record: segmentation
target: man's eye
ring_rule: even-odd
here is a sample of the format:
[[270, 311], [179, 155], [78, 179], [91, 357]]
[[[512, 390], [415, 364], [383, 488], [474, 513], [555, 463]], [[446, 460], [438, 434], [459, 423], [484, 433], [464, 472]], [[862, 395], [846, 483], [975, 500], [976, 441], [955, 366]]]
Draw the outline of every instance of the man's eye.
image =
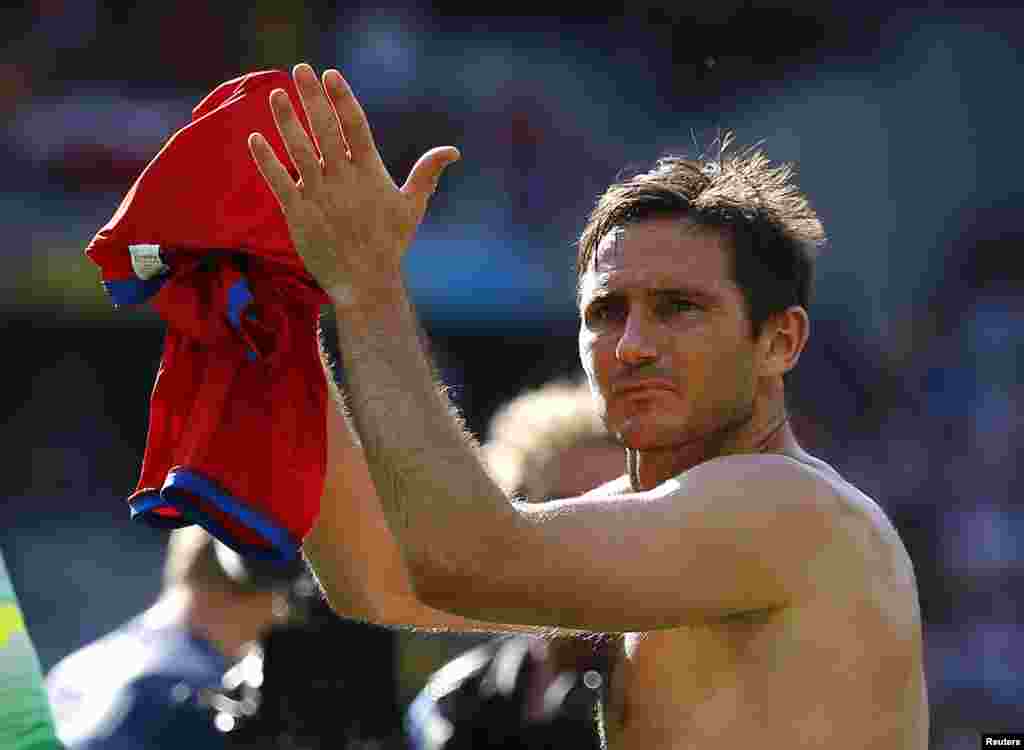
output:
[[602, 302], [600, 303], [593, 303], [586, 309], [586, 320], [587, 324], [592, 326], [605, 324], [612, 321], [616, 318], [616, 307], [611, 304]]
[[688, 299], [682, 298], [663, 300], [659, 305], [659, 311], [664, 315], [680, 314], [698, 310], [700, 307]]

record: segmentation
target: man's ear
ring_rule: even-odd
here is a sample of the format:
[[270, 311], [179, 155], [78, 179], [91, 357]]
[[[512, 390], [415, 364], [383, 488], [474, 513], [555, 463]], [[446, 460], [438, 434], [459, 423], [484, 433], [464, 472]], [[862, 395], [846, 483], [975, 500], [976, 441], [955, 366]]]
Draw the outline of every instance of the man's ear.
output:
[[794, 305], [781, 312], [772, 315], [764, 322], [759, 338], [759, 350], [761, 354], [760, 372], [761, 376], [780, 376], [791, 370], [796, 364], [809, 339], [809, 318], [805, 309], [801, 306]]

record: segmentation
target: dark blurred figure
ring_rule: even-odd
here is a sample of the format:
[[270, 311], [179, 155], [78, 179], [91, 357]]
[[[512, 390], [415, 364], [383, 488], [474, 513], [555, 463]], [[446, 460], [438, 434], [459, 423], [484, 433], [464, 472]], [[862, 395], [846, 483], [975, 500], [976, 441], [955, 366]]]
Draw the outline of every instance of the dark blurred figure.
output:
[[598, 750], [602, 747], [596, 728], [596, 710], [608, 658], [602, 642], [589, 643], [566, 638], [550, 642], [530, 636], [508, 636], [477, 646], [439, 669], [411, 706], [406, 719], [410, 748], [417, 750], [470, 750], [474, 748], [489, 748], [534, 750], [568, 748], [576, 750]]
[[[595, 717], [608, 666], [607, 636], [591, 635], [575, 637], [562, 636], [548, 640], [522, 635], [498, 637], [463, 654], [438, 670], [410, 706], [405, 721], [411, 747], [417, 750], [460, 750], [473, 748], [574, 749], [601, 748]], [[621, 475], [625, 470], [625, 450], [602, 426], [586, 382], [556, 381], [515, 398], [498, 411], [489, 424], [484, 455], [493, 474], [506, 491], [533, 501], [578, 496]]]
[[62, 659], [47, 675], [46, 683], [60, 738], [70, 750], [112, 750], [171, 747], [199, 750], [225, 747], [225, 733], [232, 729], [238, 716], [256, 713], [259, 695], [249, 692], [240, 701], [229, 698], [224, 691], [243, 686], [245, 673], [257, 671], [261, 658], [257, 641], [274, 623], [288, 616], [288, 591], [305, 571], [301, 564], [282, 565], [246, 561], [195, 525], [171, 532], [164, 572], [164, 588], [154, 605], [109, 634]]
[[[263, 639], [262, 659], [250, 669], [241, 668], [227, 675], [224, 694], [220, 696], [221, 720], [235, 725], [228, 736], [230, 749], [261, 750], [398, 750], [404, 747], [395, 676], [395, 636], [392, 630], [336, 616], [322, 599], [312, 578], [305, 578], [292, 607], [299, 612], [287, 622], [273, 626]], [[258, 697], [258, 709], [253, 715], [239, 714], [250, 696]]]

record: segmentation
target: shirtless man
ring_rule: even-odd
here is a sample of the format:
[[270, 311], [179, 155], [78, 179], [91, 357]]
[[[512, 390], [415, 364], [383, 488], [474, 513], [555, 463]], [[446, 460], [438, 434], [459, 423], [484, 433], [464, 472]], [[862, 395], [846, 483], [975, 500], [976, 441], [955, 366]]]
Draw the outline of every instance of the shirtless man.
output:
[[628, 447], [628, 475], [579, 497], [527, 504], [507, 497], [487, 473], [472, 442], [437, 388], [401, 278], [401, 262], [444, 168], [461, 156], [453, 147], [432, 148], [398, 189], [377, 152], [364, 112], [340, 73], [297, 66], [294, 73], [321, 155], [317, 155], [283, 92], [273, 92], [269, 102], [301, 180], [296, 184], [263, 137], [252, 134], [249, 148], [286, 216], [296, 248], [334, 303], [352, 432], [333, 414], [329, 438], [332, 464], [320, 520], [304, 549], [338, 612], [379, 622], [435, 628], [507, 629], [549, 627], [624, 634], [603, 716], [608, 746], [635, 749], [745, 747], [900, 750], [926, 748], [928, 720], [918, 600], [911, 561], [880, 507], [799, 446], [786, 421], [783, 376], [795, 365], [808, 337], [807, 297], [813, 245], [823, 239], [820, 224], [783, 167], [771, 167], [760, 152], [721, 153], [712, 161], [665, 160], [651, 171], [606, 190], [581, 237], [579, 261], [580, 355], [603, 419]]

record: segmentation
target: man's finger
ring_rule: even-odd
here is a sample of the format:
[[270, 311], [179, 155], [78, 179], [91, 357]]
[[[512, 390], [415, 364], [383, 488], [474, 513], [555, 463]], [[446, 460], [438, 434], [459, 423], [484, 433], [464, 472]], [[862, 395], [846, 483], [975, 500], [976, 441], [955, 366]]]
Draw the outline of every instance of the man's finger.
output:
[[460, 152], [455, 147], [447, 146], [433, 148], [420, 157], [414, 166], [401, 190], [404, 194], [411, 195], [422, 201], [424, 206], [434, 191], [445, 168], [462, 158]]
[[350, 86], [337, 70], [331, 69], [324, 73], [324, 86], [334, 106], [341, 124], [345, 140], [347, 141], [353, 161], [361, 161], [370, 158], [380, 159], [365, 112], [354, 95]]
[[293, 69], [293, 76], [304, 108], [312, 130], [324, 160], [324, 167], [328, 170], [348, 162], [347, 145], [344, 140], [338, 118], [311, 66], [302, 62]]
[[321, 164], [308, 135], [302, 126], [290, 99], [283, 89], [275, 89], [270, 95], [272, 114], [287, 151], [302, 181], [304, 186], [315, 189], [321, 184], [323, 176]]
[[290, 206], [300, 198], [298, 188], [289, 172], [280, 162], [277, 155], [264, 137], [258, 133], [252, 133], [249, 137], [248, 142], [249, 148], [257, 167], [280, 204], [286, 216]]

